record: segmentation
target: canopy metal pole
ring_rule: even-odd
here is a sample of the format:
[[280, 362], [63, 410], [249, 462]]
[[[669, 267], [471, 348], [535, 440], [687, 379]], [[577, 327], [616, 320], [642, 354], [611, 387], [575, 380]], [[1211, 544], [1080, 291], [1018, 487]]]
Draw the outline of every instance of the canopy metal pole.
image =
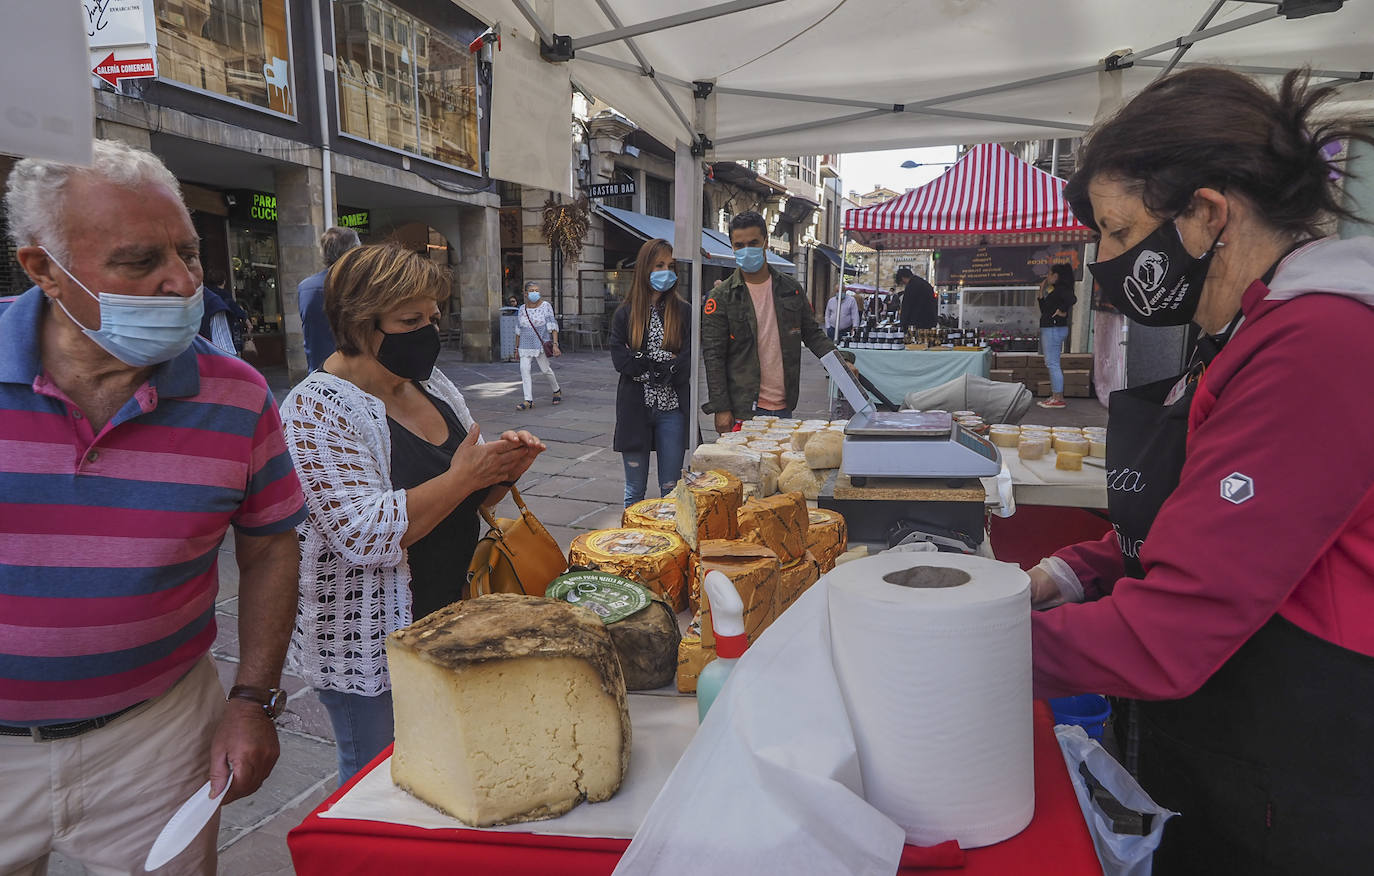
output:
[[[1199, 32], [1208, 26], [1216, 14], [1227, 0], [1215, 0], [1194, 28], [1194, 32]], [[1190, 48], [1191, 44], [1180, 46], [1156, 78], [1167, 76], [1180, 61]]]
[[732, 0], [724, 3], [647, 21], [634, 25], [621, 27], [584, 37], [574, 38], [570, 42], [573, 50], [577, 50], [672, 28], [776, 3], [782, 0]]
[[958, 289], [958, 318], [957, 327], [962, 330], [964, 326], [964, 287], [961, 285]]

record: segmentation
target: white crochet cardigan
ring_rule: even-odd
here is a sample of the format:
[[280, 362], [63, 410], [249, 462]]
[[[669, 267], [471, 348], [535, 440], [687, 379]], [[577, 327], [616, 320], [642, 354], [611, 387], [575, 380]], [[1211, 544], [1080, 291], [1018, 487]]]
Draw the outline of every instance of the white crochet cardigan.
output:
[[[295, 387], [282, 402], [281, 411], [287, 443], [305, 495], [308, 518], [296, 528], [301, 544], [299, 596], [295, 626], [288, 654], [288, 665], [316, 688], [373, 696], [390, 689], [384, 646], [386, 635], [413, 622], [410, 574], [402, 538], [408, 526], [406, 491], [392, 489], [390, 431], [383, 402], [343, 378], [316, 371]], [[471, 430], [474, 421], [459, 390], [437, 368], [422, 386], [451, 407], [464, 427]]]

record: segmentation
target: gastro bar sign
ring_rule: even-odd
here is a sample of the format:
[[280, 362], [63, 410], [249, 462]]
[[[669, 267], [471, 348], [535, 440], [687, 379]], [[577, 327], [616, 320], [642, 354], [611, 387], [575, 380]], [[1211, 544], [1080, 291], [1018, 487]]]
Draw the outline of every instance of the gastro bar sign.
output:
[[593, 184], [589, 186], [589, 198], [601, 198], [636, 194], [636, 184], [632, 181], [611, 183], [599, 184]]

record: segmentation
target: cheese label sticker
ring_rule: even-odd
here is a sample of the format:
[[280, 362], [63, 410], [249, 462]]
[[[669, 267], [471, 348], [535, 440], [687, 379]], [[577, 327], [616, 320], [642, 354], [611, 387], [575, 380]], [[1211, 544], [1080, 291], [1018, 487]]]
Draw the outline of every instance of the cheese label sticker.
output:
[[589, 540], [590, 547], [610, 554], [626, 556], [644, 556], [671, 550], [674, 541], [664, 534], [646, 530], [636, 530], [622, 529], [602, 533]]
[[588, 608], [595, 613], [608, 625], [628, 618], [648, 606], [652, 600], [648, 590], [633, 582], [618, 576], [593, 571], [566, 574], [554, 580], [547, 589], [545, 596]]

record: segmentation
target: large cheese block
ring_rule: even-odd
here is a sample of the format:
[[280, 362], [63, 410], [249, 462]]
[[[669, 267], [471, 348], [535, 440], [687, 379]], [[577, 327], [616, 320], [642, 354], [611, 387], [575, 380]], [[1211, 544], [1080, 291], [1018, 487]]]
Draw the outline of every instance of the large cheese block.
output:
[[736, 445], [712, 444], [702, 444], [697, 447], [692, 456], [690, 467], [692, 471], [702, 472], [715, 470], [729, 473], [744, 482], [759, 482], [761, 455], [746, 448]]
[[676, 500], [672, 498], [645, 499], [625, 509], [622, 515], [622, 527], [648, 529], [671, 532], [676, 532], [677, 506]]
[[814, 508], [808, 511], [809, 522], [807, 541], [808, 552], [816, 559], [821, 573], [827, 572], [834, 568], [836, 559], [847, 550], [847, 525], [845, 519], [839, 512], [830, 509]]
[[681, 634], [676, 615], [663, 599], [635, 582], [603, 572], [574, 572], [559, 577], [551, 583], [545, 595], [590, 610], [600, 618], [610, 633], [622, 668], [626, 689], [630, 691], [656, 689], [673, 682], [676, 671], [678, 646]]
[[674, 490], [675, 530], [693, 551], [704, 539], [730, 539], [738, 536], [737, 513], [743, 502], [742, 481], [726, 472], [712, 471], [703, 473], [687, 472]]
[[739, 541], [713, 540], [702, 542], [699, 555], [694, 562], [693, 590], [698, 596], [702, 620], [701, 640], [709, 645], [715, 642], [709, 618], [709, 600], [705, 597], [703, 585], [706, 572], [720, 571], [730, 578], [741, 598], [744, 608], [743, 618], [746, 632], [751, 640], [771, 622], [780, 565], [777, 555], [767, 547], [754, 543]]
[[788, 565], [783, 566], [780, 570], [773, 611], [774, 619], [779, 616], [809, 588], [819, 580], [821, 572], [816, 558], [808, 552], [801, 558]]
[[788, 464], [784, 469], [778, 480], [779, 490], [785, 493], [795, 492], [800, 493], [807, 499], [818, 499], [822, 486], [821, 480], [817, 472], [811, 469], [805, 461], [795, 461]]
[[770, 497], [751, 499], [742, 506], [739, 513], [740, 539], [765, 546], [778, 555], [779, 561], [785, 565], [798, 559], [805, 553], [809, 518], [805, 497], [799, 493], [788, 493]]
[[843, 432], [827, 429], [812, 436], [806, 443], [804, 448], [809, 466], [814, 469], [827, 469], [840, 467], [842, 461], [843, 447]]
[[395, 746], [390, 768], [395, 785], [473, 827], [557, 817], [584, 800], [599, 801], [610, 798], [620, 786], [630, 759], [631, 730], [622, 671], [610, 634], [596, 615], [558, 600], [512, 594], [492, 594], [450, 605], [387, 637], [387, 648], [395, 721]]
[[703, 668], [716, 657], [714, 647], [704, 645], [700, 636], [694, 635], [686, 635], [681, 640], [678, 651], [678, 661], [676, 677], [678, 691], [685, 693], [695, 693], [697, 689], [697, 682]]
[[621, 528], [588, 533], [575, 537], [569, 546], [569, 566], [595, 569], [628, 578], [659, 594], [677, 611], [686, 607], [686, 582], [689, 548], [677, 533], [631, 528]]

